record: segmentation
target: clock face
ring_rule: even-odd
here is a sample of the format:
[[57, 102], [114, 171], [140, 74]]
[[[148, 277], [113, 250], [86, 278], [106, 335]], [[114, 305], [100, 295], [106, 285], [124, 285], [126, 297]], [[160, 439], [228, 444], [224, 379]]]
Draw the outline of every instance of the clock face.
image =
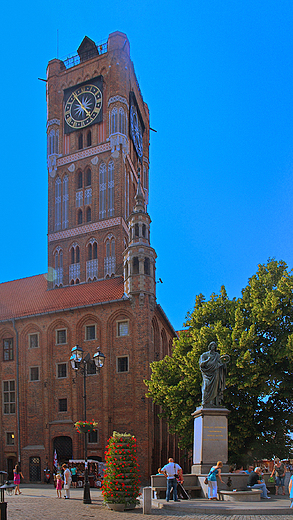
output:
[[94, 123], [100, 113], [102, 106], [102, 92], [96, 85], [88, 83], [80, 86], [72, 91], [67, 100], [65, 106], [65, 111], [64, 115], [65, 121], [71, 131], [77, 129], [81, 129]]
[[131, 134], [134, 145], [137, 153], [139, 157], [142, 157], [143, 153], [143, 148], [142, 131], [137, 111], [135, 105], [131, 105], [130, 110], [130, 120]]

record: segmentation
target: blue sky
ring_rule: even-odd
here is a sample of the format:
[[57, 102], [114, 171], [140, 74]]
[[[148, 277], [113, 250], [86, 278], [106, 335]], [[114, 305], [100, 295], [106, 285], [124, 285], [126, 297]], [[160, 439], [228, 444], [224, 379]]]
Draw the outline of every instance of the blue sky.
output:
[[57, 56], [57, 30], [59, 59], [75, 53], [85, 34], [97, 42], [106, 41], [109, 33], [120, 30], [129, 37], [131, 55], [144, 98], [150, 109], [151, 126], [158, 133], [151, 133], [150, 196], [149, 212], [152, 219], [151, 241], [157, 252], [157, 277], [164, 281], [157, 285], [157, 297], [176, 330], [182, 328], [187, 312], [193, 309], [196, 294], [202, 293], [208, 298], [225, 284], [229, 297], [238, 297], [259, 264], [271, 257], [284, 260], [291, 270], [293, 266], [292, 238], [293, 164], [293, 54], [292, 40], [293, 1], [226, 0], [158, 1], [133, 2], [113, 0], [109, 3], [72, 1], [37, 3], [30, 1], [7, 3], [2, 7], [1, 42], [1, 150], [2, 186], [0, 239], [3, 247], [0, 262], [0, 282], [47, 272], [47, 197], [45, 84], [37, 78], [45, 78], [47, 62]]

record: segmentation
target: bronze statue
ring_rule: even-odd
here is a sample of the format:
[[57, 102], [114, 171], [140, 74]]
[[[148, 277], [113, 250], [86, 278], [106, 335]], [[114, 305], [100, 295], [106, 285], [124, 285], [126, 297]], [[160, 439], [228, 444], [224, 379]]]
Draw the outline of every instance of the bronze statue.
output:
[[202, 406], [213, 407], [219, 407], [223, 397], [223, 392], [225, 388], [225, 383], [227, 368], [227, 364], [230, 360], [230, 355], [220, 355], [217, 351], [217, 345], [215, 342], [211, 342], [208, 347], [208, 351], [202, 354], [199, 359], [199, 364], [203, 379], [202, 388]]

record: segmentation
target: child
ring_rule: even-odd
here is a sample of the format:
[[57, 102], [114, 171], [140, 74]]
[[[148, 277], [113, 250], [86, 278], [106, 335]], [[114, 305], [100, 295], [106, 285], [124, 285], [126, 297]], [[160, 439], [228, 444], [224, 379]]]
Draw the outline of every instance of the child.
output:
[[14, 477], [15, 491], [15, 495], [20, 494], [21, 494], [19, 486], [20, 484], [20, 478], [24, 478], [22, 472], [21, 472], [18, 464], [17, 463], [14, 470], [13, 468]]
[[56, 486], [57, 498], [62, 498], [61, 496], [61, 492], [63, 483], [63, 481], [60, 474], [59, 472], [56, 476]]
[[289, 482], [289, 495], [291, 502], [290, 508], [292, 508], [293, 506], [293, 475], [292, 475]]

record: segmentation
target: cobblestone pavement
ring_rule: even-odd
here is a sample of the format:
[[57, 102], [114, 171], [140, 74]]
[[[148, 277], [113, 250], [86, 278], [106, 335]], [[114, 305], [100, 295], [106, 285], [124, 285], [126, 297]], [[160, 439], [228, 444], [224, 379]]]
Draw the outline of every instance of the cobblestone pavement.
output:
[[292, 520], [292, 515], [283, 514], [279, 515], [263, 515], [257, 514], [253, 515], [249, 514], [245, 515], [240, 514], [222, 515], [216, 513], [212, 514], [189, 513], [174, 511], [167, 511], [163, 509], [152, 509], [151, 515], [143, 515], [141, 506], [133, 510], [121, 513], [111, 511], [103, 506], [101, 492], [98, 490], [91, 491], [92, 504], [88, 505], [84, 504], [82, 500], [83, 494], [82, 490], [71, 490], [71, 500], [57, 499], [55, 491], [52, 486], [40, 486], [38, 487], [22, 487], [22, 494], [18, 496], [4, 496], [7, 503], [7, 520], [54, 520], [57, 518], [66, 518], [66, 520], [86, 519], [107, 520], [174, 520], [176, 516], [187, 520]]

